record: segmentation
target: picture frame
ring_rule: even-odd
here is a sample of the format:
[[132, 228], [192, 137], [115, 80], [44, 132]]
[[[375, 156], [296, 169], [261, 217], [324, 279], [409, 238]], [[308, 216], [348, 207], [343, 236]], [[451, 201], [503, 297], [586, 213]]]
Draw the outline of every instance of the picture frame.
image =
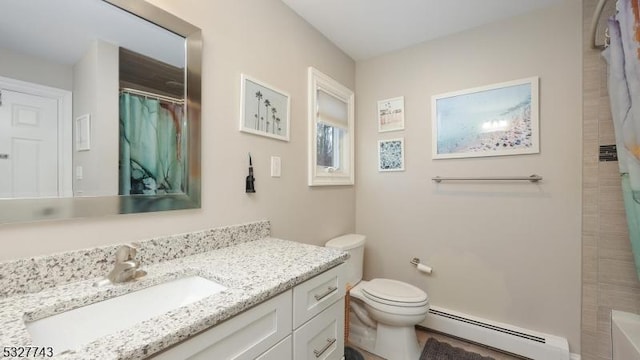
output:
[[251, 77], [245, 74], [241, 74], [241, 88], [240, 131], [288, 142], [290, 138], [290, 98], [289, 94], [272, 86]]
[[89, 151], [91, 147], [91, 118], [90, 114], [85, 114], [80, 116], [75, 119], [75, 125], [76, 151]]
[[393, 98], [377, 101], [378, 132], [386, 132], [404, 130], [404, 96]]
[[382, 172], [405, 171], [404, 142], [404, 138], [396, 138], [394, 139], [388, 139], [378, 140], [378, 171]]
[[540, 153], [539, 136], [539, 76], [522, 79], [479, 87], [432, 96], [431, 106], [432, 110], [432, 159], [442, 159], [532, 154]]

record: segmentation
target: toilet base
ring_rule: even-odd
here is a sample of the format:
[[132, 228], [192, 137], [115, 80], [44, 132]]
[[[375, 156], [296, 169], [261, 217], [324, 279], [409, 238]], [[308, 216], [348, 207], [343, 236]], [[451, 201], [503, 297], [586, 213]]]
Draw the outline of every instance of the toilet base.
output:
[[350, 343], [368, 352], [373, 353], [376, 341], [377, 333], [376, 329], [366, 325], [358, 318], [356, 314], [352, 311], [350, 315], [349, 334], [348, 338]]
[[371, 328], [360, 321], [354, 313], [351, 313], [350, 323], [349, 340], [350, 343], [368, 352], [387, 359], [400, 360], [414, 360], [419, 359], [421, 352], [414, 326], [409, 326], [403, 327], [389, 326], [379, 323], [377, 324], [376, 328]]
[[373, 353], [387, 359], [410, 360], [414, 360], [419, 359], [421, 352], [414, 326], [399, 327], [395, 326], [389, 326], [378, 322], [376, 340]]

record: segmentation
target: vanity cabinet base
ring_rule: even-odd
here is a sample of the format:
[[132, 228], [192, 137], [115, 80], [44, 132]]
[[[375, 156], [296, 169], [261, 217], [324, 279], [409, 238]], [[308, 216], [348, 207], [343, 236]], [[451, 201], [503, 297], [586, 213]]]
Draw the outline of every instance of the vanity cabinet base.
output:
[[154, 356], [155, 360], [209, 360], [213, 359], [236, 360], [306, 360], [343, 360], [344, 348], [344, 278], [345, 266], [342, 264], [326, 271], [277, 296], [239, 314]]
[[189, 339], [182, 342], [157, 355], [152, 359], [167, 360], [189, 359], [194, 360], [229, 359], [254, 359], [291, 333], [292, 321], [292, 291], [289, 290], [226, 321]]
[[293, 349], [294, 359], [299, 360], [339, 360], [343, 358], [344, 352], [344, 305], [343, 301], [336, 301], [334, 304], [322, 312], [294, 331], [293, 337], [294, 341]]
[[292, 351], [292, 335], [289, 335], [283, 340], [279, 343], [257, 358], [256, 360], [293, 360]]

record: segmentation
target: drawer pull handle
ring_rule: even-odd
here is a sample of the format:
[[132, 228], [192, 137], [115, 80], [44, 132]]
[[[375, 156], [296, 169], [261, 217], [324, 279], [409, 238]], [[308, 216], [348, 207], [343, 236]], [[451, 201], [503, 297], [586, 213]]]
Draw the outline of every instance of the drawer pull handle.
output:
[[327, 290], [323, 293], [314, 295], [315, 299], [318, 301], [319, 301], [328, 296], [332, 293], [337, 290], [337, 287], [335, 286], [329, 286]]
[[313, 351], [316, 358], [320, 357], [323, 353], [327, 351], [337, 340], [336, 338], [327, 338], [327, 343], [319, 350], [315, 350]]

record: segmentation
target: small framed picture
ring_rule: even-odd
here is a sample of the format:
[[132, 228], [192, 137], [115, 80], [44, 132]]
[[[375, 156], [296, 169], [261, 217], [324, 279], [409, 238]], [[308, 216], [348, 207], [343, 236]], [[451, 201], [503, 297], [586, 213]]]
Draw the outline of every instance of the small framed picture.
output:
[[76, 151], [89, 151], [91, 146], [91, 127], [90, 114], [86, 114], [79, 117], [75, 119], [76, 143]]
[[404, 138], [396, 138], [398, 139], [380, 140], [378, 142], [378, 171], [382, 172], [399, 171], [405, 171], [404, 158]]
[[378, 101], [378, 132], [384, 132], [395, 131], [404, 129], [404, 97], [397, 97], [394, 98]]
[[240, 130], [244, 132], [268, 137], [284, 141], [289, 141], [290, 125], [289, 115], [290, 111], [290, 98], [289, 94], [275, 88], [260, 81], [251, 78], [245, 74], [241, 74], [241, 98], [240, 121]]

